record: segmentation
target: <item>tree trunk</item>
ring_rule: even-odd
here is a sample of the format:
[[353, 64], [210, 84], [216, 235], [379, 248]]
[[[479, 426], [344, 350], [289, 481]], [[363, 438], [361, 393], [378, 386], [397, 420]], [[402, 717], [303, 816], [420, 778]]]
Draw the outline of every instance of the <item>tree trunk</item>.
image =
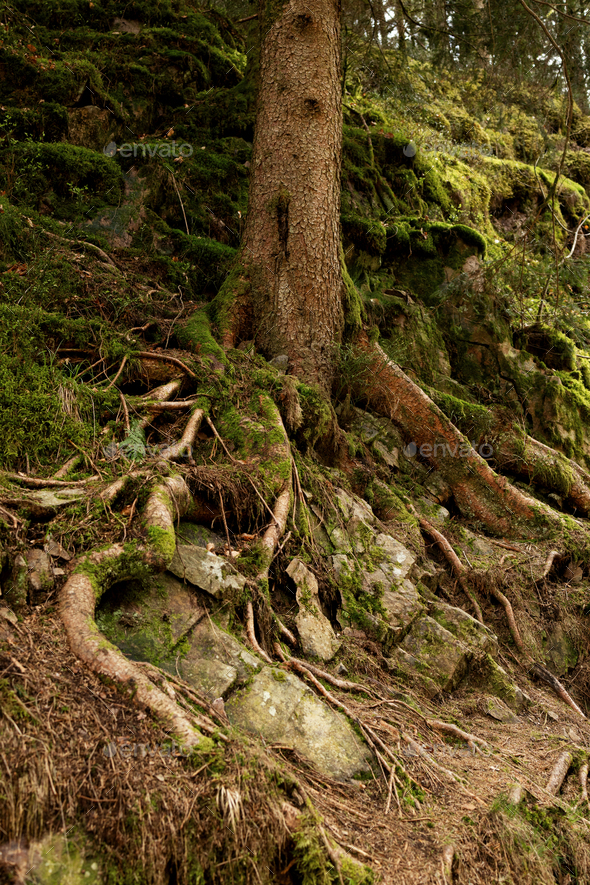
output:
[[262, 35], [260, 54], [260, 81], [251, 172], [248, 215], [241, 258], [241, 272], [248, 282], [253, 330], [258, 348], [269, 358], [282, 354], [288, 355], [290, 372], [329, 390], [333, 371], [333, 346], [340, 340], [343, 328], [342, 275], [339, 257], [340, 225], [340, 180], [342, 127], [340, 77], [340, 3], [336, 0], [320, 0], [312, 5], [296, 0], [287, 6], [276, 2], [259, 4]]

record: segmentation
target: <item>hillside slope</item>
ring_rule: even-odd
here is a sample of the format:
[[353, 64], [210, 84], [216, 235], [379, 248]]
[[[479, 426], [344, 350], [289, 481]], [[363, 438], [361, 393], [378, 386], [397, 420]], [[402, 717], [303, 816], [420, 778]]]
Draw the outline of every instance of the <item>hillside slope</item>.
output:
[[220, 346], [218, 293], [237, 252], [246, 214], [255, 107], [255, 23], [236, 23], [184, 0], [146, 4], [73, 0], [17, 1], [0, 10], [0, 881], [51, 883], [387, 883], [590, 882], [588, 618], [590, 610], [590, 328], [587, 307], [590, 198], [590, 120], [577, 109], [566, 153], [564, 96], [532, 85], [509, 90], [488, 71], [448, 72], [347, 36], [341, 218], [344, 255], [366, 333], [456, 428], [456, 459], [475, 450], [504, 482], [526, 493], [548, 518], [530, 521], [506, 511], [494, 535], [472, 516], [424, 449], [398, 422], [377, 416], [360, 391], [374, 367], [365, 354], [347, 343], [334, 351], [338, 374], [331, 401], [244, 342], [228, 352]]

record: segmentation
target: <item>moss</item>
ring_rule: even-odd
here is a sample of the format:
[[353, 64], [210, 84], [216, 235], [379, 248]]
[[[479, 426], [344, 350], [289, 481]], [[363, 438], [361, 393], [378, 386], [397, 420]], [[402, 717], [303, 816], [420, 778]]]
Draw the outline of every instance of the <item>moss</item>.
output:
[[169, 564], [173, 558], [176, 547], [176, 536], [173, 528], [169, 529], [164, 529], [158, 526], [149, 526], [147, 529], [147, 536], [149, 544], [153, 549], [157, 556], [163, 561]]
[[202, 309], [194, 312], [184, 327], [180, 328], [177, 334], [180, 341], [200, 356], [218, 361], [225, 366], [230, 366], [224, 351], [213, 336], [208, 311]]
[[0, 153], [4, 168], [13, 167], [17, 175], [13, 182], [6, 179], [6, 171], [0, 180], [14, 202], [46, 211], [49, 205], [55, 218], [69, 218], [83, 216], [88, 208], [88, 200], [93, 199], [93, 208], [106, 204], [117, 205], [123, 196], [123, 176], [116, 162], [110, 158], [89, 149], [65, 143], [51, 144], [38, 143], [21, 143], [17, 150], [11, 147], [4, 148]]
[[466, 402], [454, 396], [430, 389], [429, 394], [441, 411], [468, 437], [477, 441], [492, 429], [495, 422], [493, 414], [489, 409], [474, 403]]
[[331, 427], [334, 419], [334, 414], [330, 403], [321, 389], [316, 386], [300, 383], [297, 388], [302, 412], [301, 434], [311, 448], [324, 436]]

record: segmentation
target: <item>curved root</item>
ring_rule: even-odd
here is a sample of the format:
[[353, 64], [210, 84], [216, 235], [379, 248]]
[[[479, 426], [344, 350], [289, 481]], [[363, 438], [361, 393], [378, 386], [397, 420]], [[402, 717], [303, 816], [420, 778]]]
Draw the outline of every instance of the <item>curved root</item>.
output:
[[81, 558], [60, 593], [59, 609], [71, 650], [95, 672], [108, 678], [126, 689], [137, 704], [148, 709], [170, 729], [186, 746], [197, 747], [209, 741], [197, 729], [187, 714], [183, 713], [174, 701], [150, 681], [140, 667], [128, 659], [100, 633], [94, 619], [96, 605], [106, 590], [116, 582], [130, 578], [139, 571], [156, 573], [166, 568], [172, 558], [175, 548], [174, 520], [177, 514], [184, 515], [190, 510], [191, 497], [182, 477], [176, 476], [159, 482], [152, 491], [145, 508], [145, 522], [147, 530], [147, 544], [139, 545], [134, 542], [124, 545], [116, 544], [104, 550], [95, 551]]
[[425, 518], [418, 516], [421, 527], [431, 535], [435, 540], [455, 572], [460, 585], [464, 593], [471, 601], [477, 620], [483, 625], [484, 623], [482, 611], [478, 601], [476, 597], [468, 587], [465, 576], [465, 570], [458, 557], [450, 544], [444, 536], [428, 522]]
[[523, 531], [529, 537], [533, 518], [540, 526], [558, 528], [562, 525], [559, 514], [510, 485], [506, 479], [494, 473], [485, 460], [475, 452], [464, 436], [423, 391], [398, 366], [391, 362], [383, 350], [375, 343], [370, 342], [366, 332], [357, 335], [357, 346], [370, 360], [362, 379], [357, 383], [358, 393], [366, 397], [371, 407], [378, 413], [388, 418], [400, 427], [406, 439], [415, 445], [423, 458], [434, 467], [451, 487], [455, 501], [463, 514], [484, 524], [491, 533], [506, 537]]

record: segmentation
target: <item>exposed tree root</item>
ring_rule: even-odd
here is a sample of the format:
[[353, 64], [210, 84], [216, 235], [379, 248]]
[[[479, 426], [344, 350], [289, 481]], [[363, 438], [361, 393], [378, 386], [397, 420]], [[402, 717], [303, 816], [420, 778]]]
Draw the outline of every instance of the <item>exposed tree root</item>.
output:
[[453, 724], [444, 722], [440, 720], [431, 720], [427, 720], [428, 726], [438, 731], [452, 735], [465, 741], [474, 752], [477, 744], [487, 747], [489, 746], [488, 742], [483, 739], [464, 731]]
[[574, 461], [557, 451], [529, 436], [524, 439], [518, 437], [514, 434], [502, 434], [494, 450], [495, 458], [499, 466], [513, 474], [527, 479], [542, 490], [557, 493], [562, 499], [565, 505], [581, 516], [588, 516], [590, 512], [590, 475]]
[[163, 460], [176, 460], [184, 456], [188, 452], [190, 453], [201, 424], [205, 413], [203, 409], [197, 408], [192, 413], [186, 425], [180, 441], [166, 449], [162, 454]]
[[188, 746], [199, 746], [206, 740], [196, 727], [195, 717], [183, 712], [174, 700], [150, 681], [140, 667], [125, 658], [119, 650], [102, 636], [94, 620], [95, 607], [101, 597], [112, 584], [130, 578], [139, 573], [156, 573], [165, 569], [171, 560], [175, 549], [174, 521], [177, 515], [189, 513], [191, 501], [187, 486], [179, 475], [162, 481], [153, 488], [145, 508], [144, 516], [148, 539], [143, 545], [132, 542], [125, 545], [116, 544], [104, 550], [95, 551], [80, 558], [60, 594], [60, 613], [72, 651], [95, 672], [112, 680], [118, 685], [125, 688], [137, 704], [148, 709]]
[[544, 666], [538, 663], [534, 663], [530, 668], [533, 673], [552, 688], [560, 699], [562, 700], [584, 719], [588, 718], [573, 700], [567, 691], [555, 676], [548, 671]]
[[454, 571], [461, 587], [466, 596], [470, 599], [477, 619], [480, 623], [484, 624], [482, 611], [478, 601], [475, 595], [469, 588], [466, 579], [466, 571], [447, 539], [424, 518], [418, 515], [418, 517], [421, 527], [433, 537], [450, 564]]
[[246, 630], [246, 634], [252, 648], [268, 663], [272, 664], [272, 660], [266, 652], [262, 648], [258, 642], [255, 632], [255, 627], [253, 607], [252, 603], [249, 599], [246, 605], [246, 621], [245, 626]]
[[364, 331], [357, 336], [357, 345], [368, 361], [366, 372], [356, 386], [358, 395], [366, 397], [371, 407], [378, 413], [392, 420], [400, 429], [407, 443], [413, 443], [413, 451], [434, 468], [451, 487], [455, 501], [464, 516], [481, 522], [491, 533], [505, 537], [524, 534], [530, 538], [532, 524], [538, 526], [540, 530], [559, 529], [562, 523], [559, 515], [548, 507], [522, 493], [493, 471], [484, 459], [476, 453], [463, 435], [422, 390], [397, 366], [393, 363], [376, 343], [372, 343]]
[[588, 788], [587, 781], [588, 779], [589, 765], [588, 761], [584, 761], [580, 767], [578, 775], [580, 784], [581, 792], [581, 797], [582, 801], [586, 803], [586, 805], [590, 805], [590, 802], [588, 794]]
[[73, 481], [69, 482], [52, 478], [41, 478], [6, 472], [8, 473], [0, 473], [1, 476], [9, 480], [9, 481], [36, 488], [68, 488], [87, 485], [87, 484], [96, 482], [101, 478], [98, 476], [94, 476], [81, 480]]
[[541, 580], [546, 580], [551, 572], [556, 559], [560, 554], [558, 550], [551, 550], [547, 558]]
[[496, 597], [503, 607], [505, 612], [511, 634], [515, 644], [520, 653], [526, 657], [530, 657], [529, 656], [519, 631], [511, 604], [507, 597], [497, 587], [491, 586], [491, 593]]
[[[558, 680], [542, 665], [538, 663], [533, 663], [521, 636], [511, 603], [504, 593], [491, 582], [488, 589], [498, 600], [504, 608], [509, 628], [515, 644], [518, 650], [525, 660], [532, 663], [531, 670], [544, 681], [549, 684], [560, 698], [577, 713], [585, 719], [585, 715]], [[452, 566], [466, 593], [471, 597], [465, 583], [466, 570], [450, 545], [443, 535], [422, 518], [420, 518], [421, 525], [434, 537]], [[478, 619], [483, 623], [480, 610]]]
[[564, 751], [559, 757], [553, 769], [545, 790], [553, 796], [557, 795], [566, 776], [573, 758], [571, 752]]
[[168, 363], [182, 369], [186, 374], [193, 378], [196, 378], [195, 373], [190, 369], [180, 360], [167, 354], [148, 351], [145, 352], [141, 351], [136, 355], [143, 360], [154, 360]]

